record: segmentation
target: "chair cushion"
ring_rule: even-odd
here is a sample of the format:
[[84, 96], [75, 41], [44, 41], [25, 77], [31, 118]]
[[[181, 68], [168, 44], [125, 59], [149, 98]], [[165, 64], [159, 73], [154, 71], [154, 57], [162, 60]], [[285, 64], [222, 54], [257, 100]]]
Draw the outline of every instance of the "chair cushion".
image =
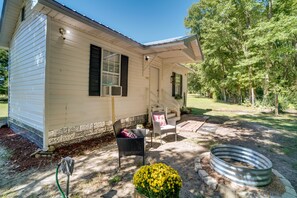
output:
[[172, 125], [164, 125], [166, 126], [162, 126], [161, 129], [162, 130], [164, 130], [175, 129], [176, 127]]
[[154, 120], [155, 122], [159, 122], [159, 123], [161, 127], [166, 125], [165, 115], [153, 115]]
[[120, 136], [124, 138], [137, 138], [137, 135], [136, 135], [128, 130], [129, 129], [124, 129], [120, 132]]

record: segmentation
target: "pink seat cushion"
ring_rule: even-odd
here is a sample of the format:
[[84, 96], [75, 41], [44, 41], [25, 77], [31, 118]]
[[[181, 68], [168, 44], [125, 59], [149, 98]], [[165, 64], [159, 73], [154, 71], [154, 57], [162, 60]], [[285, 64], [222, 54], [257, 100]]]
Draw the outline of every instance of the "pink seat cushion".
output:
[[165, 115], [153, 115], [154, 120], [155, 122], [159, 122], [161, 127], [163, 126], [167, 126], [166, 125]]
[[120, 136], [124, 138], [137, 138], [137, 136], [133, 133], [128, 130], [128, 129], [124, 129], [120, 132]]

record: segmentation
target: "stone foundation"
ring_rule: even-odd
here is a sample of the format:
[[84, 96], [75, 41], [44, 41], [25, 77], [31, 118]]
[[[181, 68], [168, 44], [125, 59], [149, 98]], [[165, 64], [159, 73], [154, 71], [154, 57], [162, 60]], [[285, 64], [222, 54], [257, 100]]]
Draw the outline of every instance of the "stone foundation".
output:
[[32, 142], [36, 144], [38, 147], [42, 148], [43, 146], [43, 132], [40, 131], [23, 123], [11, 118], [8, 118], [8, 122], [9, 126], [15, 133], [20, 135], [28, 139]]
[[[112, 121], [101, 121], [103, 122], [98, 122], [68, 127], [61, 128], [56, 130], [53, 130], [49, 131], [48, 142], [49, 146], [53, 145], [56, 147], [73, 143], [79, 142], [90, 139], [103, 136], [108, 134], [112, 134], [113, 132]], [[125, 127], [130, 127], [134, 126], [138, 124], [143, 124], [147, 122], [147, 115], [138, 115], [140, 116], [128, 117], [130, 118], [121, 119], [122, 126]]]

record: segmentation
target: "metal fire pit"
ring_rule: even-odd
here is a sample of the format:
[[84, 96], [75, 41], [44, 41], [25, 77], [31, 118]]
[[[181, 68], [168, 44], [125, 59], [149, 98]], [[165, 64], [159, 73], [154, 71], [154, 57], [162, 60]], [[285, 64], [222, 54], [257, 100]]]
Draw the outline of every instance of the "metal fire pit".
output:
[[[257, 152], [250, 149], [238, 146], [230, 145], [219, 145], [212, 148], [210, 152], [210, 163], [212, 167], [215, 171], [228, 178], [234, 182], [239, 184], [253, 186], [263, 186], [267, 185], [271, 182], [272, 168], [272, 164], [270, 160], [261, 154]], [[233, 160], [246, 163], [253, 166], [255, 168], [251, 168], [233, 165], [233, 164], [226, 161], [223, 159]]]

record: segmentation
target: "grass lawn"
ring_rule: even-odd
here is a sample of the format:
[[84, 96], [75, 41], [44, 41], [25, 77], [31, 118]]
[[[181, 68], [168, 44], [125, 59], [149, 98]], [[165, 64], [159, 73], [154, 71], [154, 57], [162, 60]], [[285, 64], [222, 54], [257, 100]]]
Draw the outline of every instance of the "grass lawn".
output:
[[192, 108], [192, 113], [198, 115], [205, 115], [210, 117], [210, 119], [223, 121], [231, 119], [234, 119], [246, 121], [258, 123], [265, 126], [282, 131], [283, 137], [286, 138], [286, 146], [281, 150], [288, 155], [292, 153], [297, 152], [297, 114], [283, 113], [276, 117], [273, 113], [262, 113], [259, 109], [233, 104], [229, 104], [221, 102], [218, 102], [212, 99], [206, 98], [200, 98], [193, 95], [188, 95], [188, 107]]
[[0, 102], [0, 120], [1, 120], [7, 117], [8, 115], [8, 103], [6, 102]]
[[242, 105], [233, 104], [229, 104], [221, 102], [218, 102], [212, 99], [206, 98], [200, 98], [193, 95], [188, 95], [188, 107], [192, 107], [192, 113], [198, 115], [205, 115], [213, 117], [234, 118], [247, 121], [256, 122], [263, 125], [268, 126], [268, 127], [295, 133], [297, 136], [297, 114], [289, 114], [287, 113], [283, 114], [278, 115], [280, 116], [275, 117], [273, 113], [263, 113], [259, 110], [255, 108], [242, 106]]

